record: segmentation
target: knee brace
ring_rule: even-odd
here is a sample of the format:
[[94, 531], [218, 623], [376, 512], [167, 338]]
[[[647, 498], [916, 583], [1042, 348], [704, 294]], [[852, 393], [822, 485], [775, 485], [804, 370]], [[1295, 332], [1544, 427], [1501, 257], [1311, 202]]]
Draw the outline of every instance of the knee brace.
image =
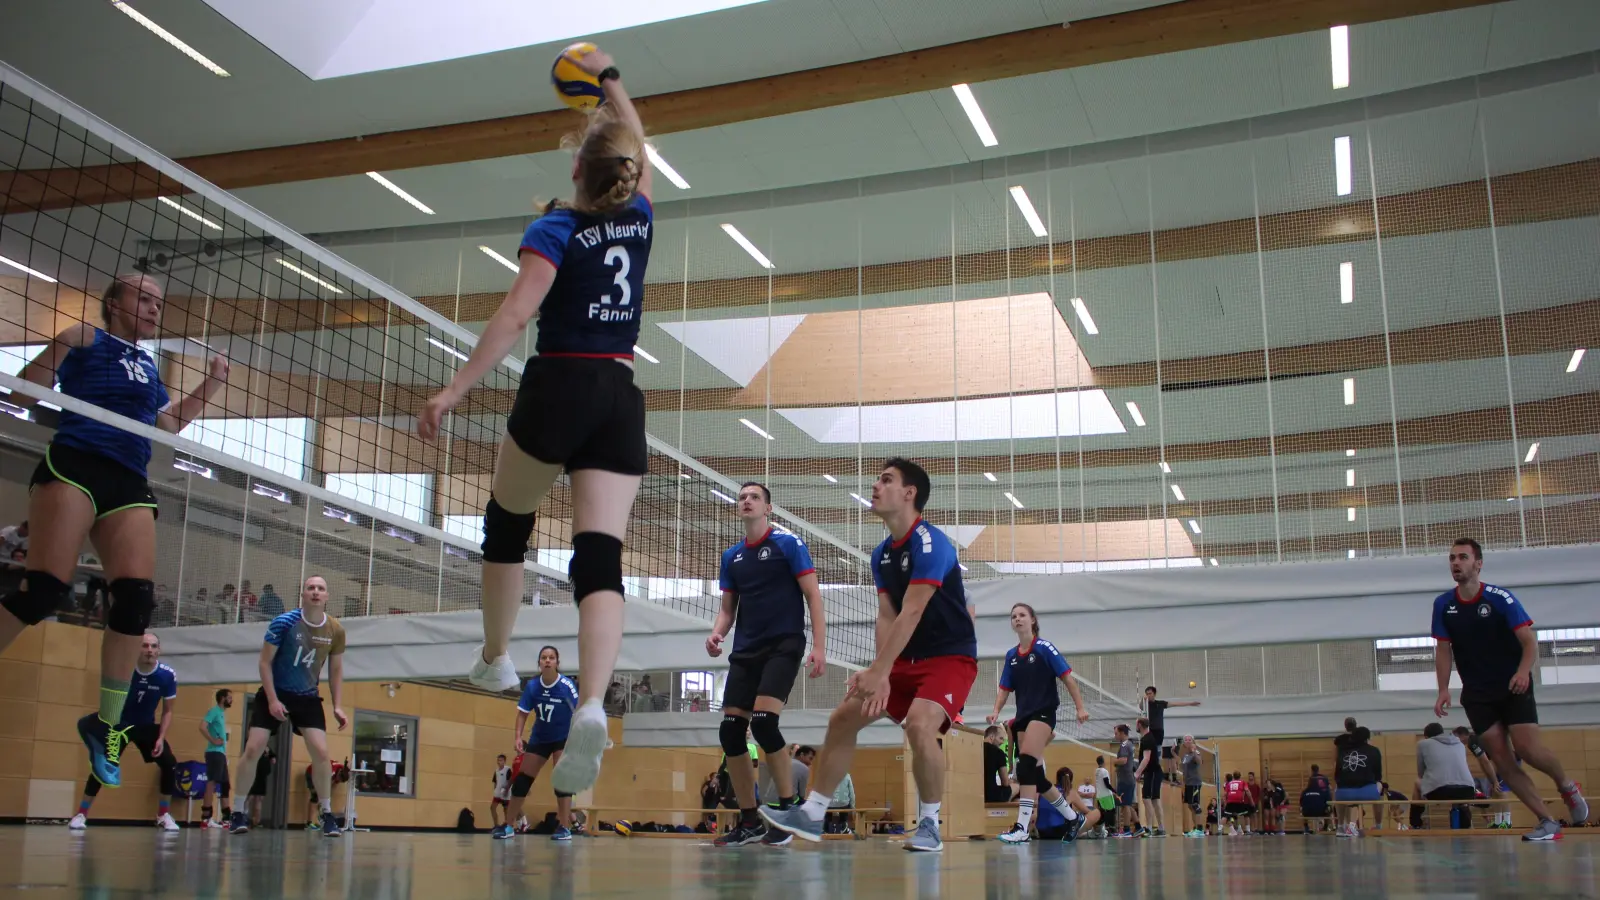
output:
[[778, 752], [787, 746], [779, 727], [779, 714], [765, 711], [757, 711], [752, 714], [750, 722], [750, 731], [762, 751], [768, 754]]
[[484, 526], [484, 539], [480, 549], [485, 562], [519, 564], [524, 563], [529, 542], [536, 523], [537, 512], [517, 514], [506, 511], [492, 496], [485, 507]]
[[725, 715], [719, 729], [719, 737], [721, 746], [728, 759], [737, 759], [747, 754], [746, 734], [751, 722], [741, 716]]
[[575, 603], [579, 603], [590, 594], [603, 591], [623, 592], [621, 556], [623, 542], [616, 538], [599, 532], [582, 532], [572, 536], [573, 552], [568, 571]]
[[576, 795], [557, 790], [553, 791], [555, 797], [559, 799], [568, 799]]
[[0, 600], [1, 605], [25, 625], [31, 626], [56, 613], [71, 598], [71, 586], [47, 572], [36, 570], [27, 570], [17, 590]]
[[[1039, 787], [1042, 778], [1045, 782], [1043, 767], [1037, 759], [1030, 755], [1022, 754], [1017, 757], [1016, 767], [1016, 777], [1019, 784]], [[1046, 791], [1049, 788], [1041, 788]]]
[[125, 635], [142, 636], [150, 625], [154, 610], [154, 582], [147, 579], [119, 578], [110, 584], [111, 603], [106, 620], [106, 626], [109, 630]]

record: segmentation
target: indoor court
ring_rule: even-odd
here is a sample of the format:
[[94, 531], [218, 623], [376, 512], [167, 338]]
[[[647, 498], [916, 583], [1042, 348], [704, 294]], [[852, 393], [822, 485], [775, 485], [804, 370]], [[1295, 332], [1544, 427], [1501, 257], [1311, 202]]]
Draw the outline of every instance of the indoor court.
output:
[[1600, 785], [1600, 369], [1600, 1], [1566, 0], [661, 0], [564, 5], [519, 0], [0, 0], [0, 897], [785, 897], [1599, 897]]

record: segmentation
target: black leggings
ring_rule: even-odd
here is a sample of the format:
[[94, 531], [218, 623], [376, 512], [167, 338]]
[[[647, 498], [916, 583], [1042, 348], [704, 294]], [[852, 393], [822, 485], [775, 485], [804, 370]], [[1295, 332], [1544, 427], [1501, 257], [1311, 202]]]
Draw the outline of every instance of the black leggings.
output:
[[[177, 761], [169, 742], [165, 744], [160, 755], [155, 757], [152, 752], [160, 730], [154, 724], [134, 725], [129, 733], [129, 743], [138, 749], [145, 760], [156, 765], [160, 772], [160, 794], [167, 796], [177, 796], [175, 770]], [[84, 795], [90, 797], [97, 796], [101, 788], [100, 782], [91, 774], [86, 780]]]

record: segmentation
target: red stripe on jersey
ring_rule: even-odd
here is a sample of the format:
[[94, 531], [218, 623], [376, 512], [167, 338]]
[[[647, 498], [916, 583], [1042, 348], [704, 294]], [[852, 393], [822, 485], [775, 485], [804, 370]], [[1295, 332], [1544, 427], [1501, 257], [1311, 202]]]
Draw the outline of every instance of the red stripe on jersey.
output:
[[814, 568], [809, 568], [796, 574], [794, 577], [798, 578], [807, 575], [812, 574], [815, 572]]
[[522, 245], [519, 249], [519, 257], [522, 252], [533, 253], [555, 268], [559, 268], [555, 262], [537, 248]]
[[634, 357], [632, 353], [618, 354], [590, 353], [547, 352], [538, 355], [544, 358], [573, 358], [596, 359], [627, 359], [631, 361]]
[[910, 536], [923, 521], [922, 517], [919, 515], [914, 521], [904, 536], [897, 540], [891, 541], [891, 548], [898, 549], [905, 545]]
[[915, 579], [909, 582], [909, 585], [929, 585], [937, 587], [942, 586], [942, 580], [926, 579]]

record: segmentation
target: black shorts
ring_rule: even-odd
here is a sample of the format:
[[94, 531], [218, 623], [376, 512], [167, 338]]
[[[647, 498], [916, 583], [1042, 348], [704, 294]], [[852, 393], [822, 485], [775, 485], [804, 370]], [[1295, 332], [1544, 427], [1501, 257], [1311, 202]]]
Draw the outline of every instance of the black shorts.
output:
[[51, 444], [32, 475], [30, 487], [56, 482], [61, 482], [77, 488], [90, 499], [97, 519], [131, 508], [148, 508], [158, 517], [158, 504], [146, 477], [106, 456], [81, 449]]
[[1254, 808], [1246, 803], [1229, 803], [1224, 806], [1223, 813], [1225, 817], [1234, 818], [1241, 816], [1248, 816], [1254, 813]]
[[728, 662], [729, 669], [725, 684], [722, 707], [752, 711], [757, 697], [766, 696], [786, 703], [803, 663], [806, 641], [804, 635], [788, 635], [763, 644], [753, 649], [731, 653]]
[[129, 733], [129, 741], [138, 748], [145, 762], [160, 765], [164, 767], [176, 765], [176, 758], [168, 741], [164, 746], [162, 753], [158, 756], [153, 752], [155, 743], [160, 734], [159, 725], [153, 724], [135, 725]]
[[[288, 720], [295, 734], [302, 734], [305, 729], [326, 730], [326, 720], [320, 696], [304, 696], [280, 694], [278, 698], [285, 708]], [[266, 729], [270, 734], [275, 735], [281, 722], [270, 714], [264, 690], [258, 690], [252, 705], [249, 727]]]
[[268, 782], [271, 776], [271, 771], [266, 765], [258, 765], [256, 777], [248, 793], [249, 797], [264, 797], [267, 791]]
[[557, 753], [565, 749], [566, 739], [556, 741], [538, 742], [532, 742], [525, 744], [525, 754], [539, 757], [548, 760]]
[[1524, 694], [1514, 694], [1507, 689], [1496, 691], [1476, 691], [1464, 688], [1460, 695], [1460, 704], [1474, 732], [1480, 736], [1496, 725], [1507, 726], [1538, 723], [1537, 709], [1532, 682]]
[[1201, 785], [1184, 785], [1183, 790], [1182, 803], [1189, 808], [1196, 813], [1200, 812]]
[[1035, 721], [1044, 722], [1053, 732], [1057, 723], [1057, 715], [1059, 707], [1052, 707], [1047, 709], [1033, 712], [1016, 717], [1012, 723], [1012, 728], [1015, 734], [1020, 735], [1025, 732], [1030, 723]]
[[1152, 767], [1144, 773], [1141, 795], [1142, 799], [1154, 801], [1159, 800], [1163, 778], [1159, 768]]
[[544, 463], [563, 465], [566, 471], [595, 469], [627, 475], [644, 475], [648, 469], [644, 396], [634, 383], [632, 370], [612, 359], [535, 356], [527, 361], [506, 430], [521, 450]]
[[217, 789], [226, 790], [231, 788], [227, 757], [224, 752], [212, 751], [206, 751], [204, 759], [206, 768], [208, 783]]

